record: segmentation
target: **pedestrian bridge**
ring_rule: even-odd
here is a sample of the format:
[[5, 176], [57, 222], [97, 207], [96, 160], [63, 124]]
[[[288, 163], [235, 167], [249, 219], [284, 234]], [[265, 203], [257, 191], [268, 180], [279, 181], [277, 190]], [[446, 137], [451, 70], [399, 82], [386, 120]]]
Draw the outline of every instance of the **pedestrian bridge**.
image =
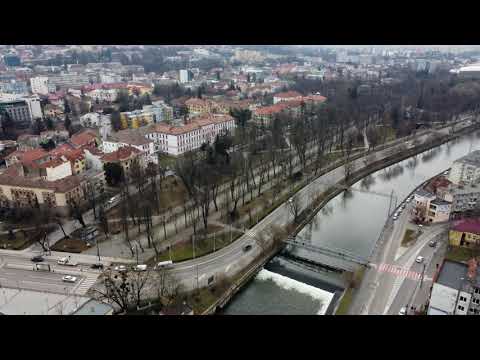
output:
[[301, 238], [297, 237], [296, 239], [291, 238], [285, 240], [288, 252], [295, 256], [297, 258], [302, 258], [311, 263], [315, 263], [321, 266], [323, 265], [332, 268], [348, 271], [354, 271], [360, 266], [366, 266], [370, 263], [368, 259], [352, 253], [344, 249], [340, 249], [332, 247], [322, 246], [316, 246], [309, 243]]

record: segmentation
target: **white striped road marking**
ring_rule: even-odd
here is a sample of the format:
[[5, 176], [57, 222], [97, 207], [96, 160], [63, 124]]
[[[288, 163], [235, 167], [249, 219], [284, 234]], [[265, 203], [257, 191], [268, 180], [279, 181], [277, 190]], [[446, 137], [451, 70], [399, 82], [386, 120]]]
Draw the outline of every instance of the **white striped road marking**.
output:
[[397, 277], [401, 277], [408, 278], [414, 280], [418, 280], [421, 278], [421, 274], [417, 272], [407, 269], [395, 266], [395, 265], [388, 264], [382, 263], [379, 267], [379, 271], [381, 272], [385, 272], [390, 273], [397, 276]]

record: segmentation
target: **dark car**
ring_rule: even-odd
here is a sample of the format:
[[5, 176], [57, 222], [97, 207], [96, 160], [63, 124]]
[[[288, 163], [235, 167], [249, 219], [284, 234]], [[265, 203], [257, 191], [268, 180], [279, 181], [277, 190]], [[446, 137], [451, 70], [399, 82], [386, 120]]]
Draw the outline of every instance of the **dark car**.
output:
[[429, 242], [429, 246], [432, 247], [436, 247], [437, 243], [437, 242], [432, 240], [432, 241]]
[[105, 266], [101, 263], [95, 263], [97, 264], [92, 264], [91, 267], [93, 269], [103, 269], [104, 267]]
[[43, 262], [44, 260], [44, 258], [40, 255], [36, 256], [35, 256], [31, 258], [31, 261], [34, 262]]
[[245, 252], [249, 251], [252, 247], [252, 245], [247, 245], [243, 247], [243, 251]]

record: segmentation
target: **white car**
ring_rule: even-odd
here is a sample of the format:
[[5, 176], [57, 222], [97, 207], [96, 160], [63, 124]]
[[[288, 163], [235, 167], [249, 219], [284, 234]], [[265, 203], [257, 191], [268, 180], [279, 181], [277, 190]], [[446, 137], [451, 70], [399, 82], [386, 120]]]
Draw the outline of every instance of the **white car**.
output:
[[393, 219], [395, 222], [398, 218], [399, 217], [394, 215], [393, 218]]
[[422, 256], [418, 256], [415, 261], [418, 263], [422, 263], [424, 261], [424, 257]]
[[127, 270], [126, 266], [124, 265], [121, 265], [114, 267], [114, 270], [117, 271], [122, 272]]
[[70, 283], [75, 283], [77, 279], [76, 277], [68, 275], [62, 277], [62, 281]]
[[146, 271], [147, 269], [147, 265], [144, 264], [140, 264], [133, 267], [134, 272], [135, 271]]
[[401, 315], [406, 315], [406, 309], [407, 311], [406, 307], [402, 307], [399, 312], [398, 314]]
[[71, 259], [70, 255], [69, 257], [64, 257], [57, 260], [57, 262], [59, 265], [70, 266], [76, 266], [79, 264], [76, 262], [71, 260]]

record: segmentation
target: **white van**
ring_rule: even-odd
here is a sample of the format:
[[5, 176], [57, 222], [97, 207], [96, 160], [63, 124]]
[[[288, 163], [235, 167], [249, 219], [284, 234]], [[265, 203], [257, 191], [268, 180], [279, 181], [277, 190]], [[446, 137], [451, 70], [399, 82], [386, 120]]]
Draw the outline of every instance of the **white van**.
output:
[[154, 267], [155, 270], [162, 269], [170, 268], [173, 264], [174, 263], [170, 260], [166, 261], [160, 262]]
[[78, 263], [71, 260], [70, 257], [62, 257], [64, 258], [60, 258], [57, 262], [59, 265], [70, 266], [77, 266], [78, 264]]

